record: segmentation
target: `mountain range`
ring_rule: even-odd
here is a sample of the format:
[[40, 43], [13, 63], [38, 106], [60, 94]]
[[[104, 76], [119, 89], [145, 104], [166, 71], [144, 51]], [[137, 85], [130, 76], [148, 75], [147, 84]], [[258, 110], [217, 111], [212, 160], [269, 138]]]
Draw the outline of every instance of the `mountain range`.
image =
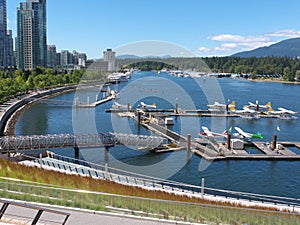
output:
[[243, 58], [254, 57], [265, 57], [269, 56], [286, 57], [299, 57], [300, 55], [300, 38], [291, 38], [293, 39], [289, 39], [281, 41], [275, 44], [271, 45], [267, 47], [261, 47], [250, 51], [246, 51], [234, 54], [233, 57], [239, 57]]

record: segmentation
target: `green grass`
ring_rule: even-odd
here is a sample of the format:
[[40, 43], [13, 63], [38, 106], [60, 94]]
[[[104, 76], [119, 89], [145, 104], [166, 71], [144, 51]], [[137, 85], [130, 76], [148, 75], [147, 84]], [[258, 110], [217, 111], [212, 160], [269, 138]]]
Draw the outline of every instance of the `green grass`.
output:
[[[69, 176], [65, 174], [33, 168], [26, 167], [5, 161], [0, 161], [0, 176], [6, 177], [0, 180], [0, 197], [14, 199], [58, 205], [96, 210], [109, 211], [108, 206], [132, 210], [131, 214], [142, 215], [135, 211], [144, 211], [144, 216], [155, 217], [167, 219], [174, 219], [183, 221], [214, 224], [252, 224], [256, 225], [273, 224], [300, 224], [300, 218], [299, 214], [286, 214], [273, 211], [264, 211], [252, 209], [244, 209], [230, 206], [212, 205], [211, 202], [205, 202], [200, 199], [193, 199], [186, 197], [181, 197], [160, 192], [150, 191], [146, 191], [139, 188], [133, 188], [109, 182], [76, 176]], [[27, 182], [15, 181], [10, 181], [6, 179], [7, 177], [27, 180]], [[90, 190], [90, 192], [84, 193], [77, 191], [79, 189], [86, 190]]]

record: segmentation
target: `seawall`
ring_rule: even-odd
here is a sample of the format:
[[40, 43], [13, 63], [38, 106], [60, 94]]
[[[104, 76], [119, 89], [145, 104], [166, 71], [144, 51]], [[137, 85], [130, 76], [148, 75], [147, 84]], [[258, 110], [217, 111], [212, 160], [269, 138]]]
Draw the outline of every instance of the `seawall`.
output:
[[2, 111], [4, 112], [0, 112], [0, 136], [4, 136], [6, 132], [8, 129], [7, 125], [9, 120], [14, 113], [19, 109], [24, 106], [37, 100], [34, 99], [42, 98], [61, 93], [74, 90], [77, 88], [77, 85], [72, 85], [74, 86], [70, 86], [60, 87], [56, 88], [42, 91], [35, 92], [19, 99], [18, 99], [10, 104], [7, 108]]

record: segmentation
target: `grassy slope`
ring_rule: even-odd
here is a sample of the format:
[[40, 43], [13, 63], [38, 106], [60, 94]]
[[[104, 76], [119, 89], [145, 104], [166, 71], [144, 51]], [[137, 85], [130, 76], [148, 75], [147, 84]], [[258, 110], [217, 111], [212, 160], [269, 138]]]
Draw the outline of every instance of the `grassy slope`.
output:
[[[78, 189], [109, 193], [130, 196], [137, 196], [147, 198], [160, 199], [202, 204], [201, 206], [197, 205], [182, 205], [132, 199], [128, 199], [121, 197], [117, 197], [101, 196], [97, 195], [55, 190], [51, 191], [41, 188], [33, 188], [16, 185], [11, 185], [8, 187], [0, 188], [4, 190], [8, 189], [14, 191], [14, 193], [4, 191], [0, 192], [0, 196], [4, 197], [62, 205], [86, 208], [98, 210], [106, 210], [104, 206], [110, 206], [142, 211], [161, 215], [165, 218], [177, 219], [194, 222], [206, 222], [208, 221], [221, 222], [225, 221], [230, 224], [238, 224], [251, 220], [251, 224], [281, 224], [298, 224], [300, 216], [290, 215], [280, 215], [275, 212], [263, 212], [235, 209], [237, 208], [219, 208], [225, 203], [216, 203], [219, 205], [208, 207], [203, 204], [213, 204], [211, 202], [200, 199], [183, 196], [178, 196], [158, 191], [148, 191], [140, 188], [127, 186], [114, 183], [109, 181], [92, 179], [92, 178], [66, 174], [29, 167], [6, 161], [0, 160], [0, 177], [13, 178], [73, 189]], [[17, 194], [18, 192], [35, 194], [35, 196], [28, 194], [25, 195]]]

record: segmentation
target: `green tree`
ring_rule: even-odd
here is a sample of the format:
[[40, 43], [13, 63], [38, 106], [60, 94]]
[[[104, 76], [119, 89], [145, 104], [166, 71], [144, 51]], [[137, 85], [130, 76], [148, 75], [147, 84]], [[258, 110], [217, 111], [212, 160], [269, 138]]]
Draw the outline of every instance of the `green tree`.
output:
[[289, 67], [285, 67], [283, 73], [283, 79], [286, 81], [293, 81], [294, 80], [294, 76], [293, 76]]
[[296, 70], [295, 75], [295, 80], [299, 82], [300, 82], [300, 70]]
[[28, 89], [34, 89], [35, 85], [34, 83], [34, 79], [32, 75], [30, 75], [27, 80], [26, 83]]

